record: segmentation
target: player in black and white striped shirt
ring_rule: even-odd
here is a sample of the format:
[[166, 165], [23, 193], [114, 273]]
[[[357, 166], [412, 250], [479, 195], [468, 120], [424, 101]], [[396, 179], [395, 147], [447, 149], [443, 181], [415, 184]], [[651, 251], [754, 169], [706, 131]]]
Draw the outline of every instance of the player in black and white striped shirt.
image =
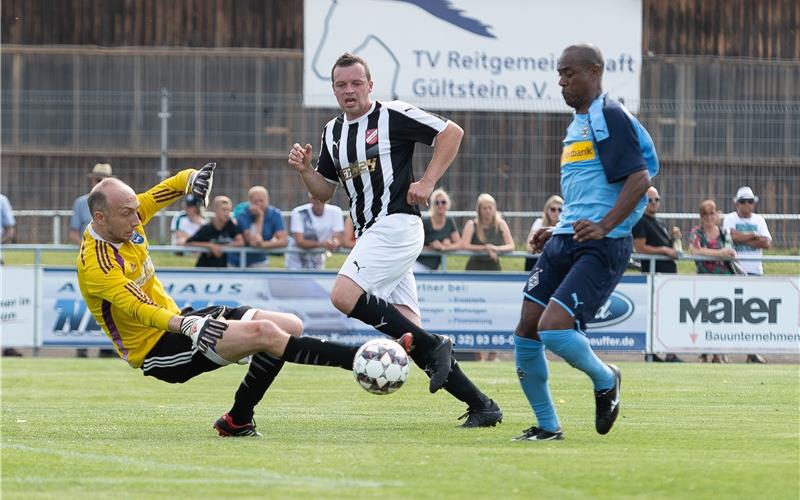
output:
[[[424, 236], [418, 205], [426, 203], [435, 186], [457, 154], [463, 131], [457, 124], [401, 101], [381, 102], [371, 100], [372, 82], [367, 63], [359, 57], [346, 53], [335, 62], [331, 75], [334, 93], [343, 112], [324, 127], [317, 169], [312, 168], [312, 146], [294, 144], [289, 154], [289, 165], [298, 171], [310, 193], [317, 199], [330, 200], [339, 184], [345, 189], [351, 204], [350, 209], [358, 240], [339, 272], [331, 294], [332, 304], [344, 313], [360, 320], [397, 339], [409, 332], [413, 337], [412, 359], [430, 375], [430, 392], [443, 388], [469, 405], [465, 427], [493, 426], [503, 418], [499, 407], [473, 384], [451, 357], [452, 343], [449, 338], [433, 335], [422, 329], [415, 281], [411, 268], [423, 247]], [[422, 178], [415, 182], [412, 167], [413, 150], [417, 142], [434, 145], [433, 156]]]

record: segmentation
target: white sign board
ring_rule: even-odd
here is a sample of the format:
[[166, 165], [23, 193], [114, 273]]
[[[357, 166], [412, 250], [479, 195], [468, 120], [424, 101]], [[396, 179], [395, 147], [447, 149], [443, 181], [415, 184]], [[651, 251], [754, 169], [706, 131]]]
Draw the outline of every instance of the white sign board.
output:
[[[329, 299], [336, 273], [278, 272], [222, 272], [191, 270], [167, 270], [158, 272], [159, 278], [179, 306], [197, 309], [211, 305], [224, 305], [234, 307], [245, 305], [266, 309], [294, 313], [303, 320], [307, 335], [353, 344], [357, 344], [382, 335], [360, 321], [347, 317], [333, 307]], [[525, 274], [503, 274], [431, 273], [417, 275], [417, 286], [424, 327], [432, 332], [451, 335], [460, 349], [513, 349], [513, 333], [520, 315]], [[75, 271], [46, 268], [43, 275], [42, 312], [43, 346], [100, 346], [111, 345], [89, 312], [80, 294]], [[615, 350], [644, 351], [647, 326], [647, 300], [649, 289], [645, 277], [626, 278], [588, 327], [590, 340], [597, 350]]]
[[35, 343], [35, 289], [35, 276], [38, 271], [32, 267], [0, 266], [0, 342], [3, 346], [18, 347], [33, 347]]
[[653, 350], [657, 352], [784, 353], [800, 353], [800, 279], [787, 277], [751, 277], [658, 275], [654, 281], [654, 307]]
[[641, 0], [607, 0], [601, 3], [590, 0], [559, 2], [543, 0], [509, 0], [501, 2], [474, 0], [306, 0], [304, 12], [304, 103], [310, 107], [337, 107], [331, 88], [331, 69], [337, 58], [347, 50], [367, 60], [374, 84], [373, 98], [379, 100], [400, 99], [424, 108], [444, 110], [469, 110], [561, 112], [572, 111], [563, 102], [558, 83], [557, 60], [565, 47], [575, 43], [589, 42], [599, 47], [605, 58], [603, 86], [610, 96], [623, 101], [632, 112], [638, 112], [640, 89], [642, 18]]

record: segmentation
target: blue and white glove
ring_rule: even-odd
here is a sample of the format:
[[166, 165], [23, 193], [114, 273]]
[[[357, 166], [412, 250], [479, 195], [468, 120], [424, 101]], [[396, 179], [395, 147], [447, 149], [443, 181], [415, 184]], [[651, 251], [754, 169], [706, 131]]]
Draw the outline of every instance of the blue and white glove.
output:
[[213, 162], [205, 165], [194, 173], [192, 175], [189, 180], [189, 190], [197, 199], [202, 200], [205, 207], [208, 207], [209, 203], [209, 199], [213, 182], [213, 174], [217, 164]]
[[228, 327], [228, 323], [214, 319], [209, 315], [204, 317], [196, 316], [187, 316], [182, 319], [180, 329], [181, 333], [191, 338], [194, 347], [204, 353], [209, 349], [213, 349], [217, 343], [223, 336], [225, 331]]

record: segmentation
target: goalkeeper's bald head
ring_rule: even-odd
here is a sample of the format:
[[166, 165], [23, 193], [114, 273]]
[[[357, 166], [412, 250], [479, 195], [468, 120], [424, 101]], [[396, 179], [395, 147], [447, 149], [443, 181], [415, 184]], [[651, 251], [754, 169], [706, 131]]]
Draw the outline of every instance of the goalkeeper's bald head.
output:
[[88, 197], [88, 204], [90, 213], [94, 219], [95, 212], [100, 212], [105, 213], [135, 196], [135, 192], [126, 184], [120, 180], [115, 178], [106, 178], [93, 187]]

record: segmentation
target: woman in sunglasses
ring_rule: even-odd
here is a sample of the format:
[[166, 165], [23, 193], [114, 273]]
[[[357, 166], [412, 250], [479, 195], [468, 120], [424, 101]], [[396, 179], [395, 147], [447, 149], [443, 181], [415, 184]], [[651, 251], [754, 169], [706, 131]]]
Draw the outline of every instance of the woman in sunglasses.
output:
[[[532, 225], [527, 238], [528, 252], [533, 253], [533, 248], [530, 242], [532, 237], [539, 228], [544, 227], [553, 227], [557, 224], [562, 211], [564, 199], [557, 195], [553, 195], [548, 198], [544, 205], [543, 212], [543, 216], [535, 220]], [[531, 271], [539, 258], [533, 257], [526, 257], [525, 262], [525, 271]]]
[[[423, 251], [436, 251], [443, 252], [461, 249], [461, 240], [458, 226], [454, 219], [447, 215], [451, 203], [450, 198], [445, 190], [438, 188], [432, 192], [429, 205], [429, 217], [423, 218], [424, 240]], [[415, 272], [424, 272], [439, 269], [443, 257], [436, 255], [422, 255], [417, 258], [414, 268]]]

